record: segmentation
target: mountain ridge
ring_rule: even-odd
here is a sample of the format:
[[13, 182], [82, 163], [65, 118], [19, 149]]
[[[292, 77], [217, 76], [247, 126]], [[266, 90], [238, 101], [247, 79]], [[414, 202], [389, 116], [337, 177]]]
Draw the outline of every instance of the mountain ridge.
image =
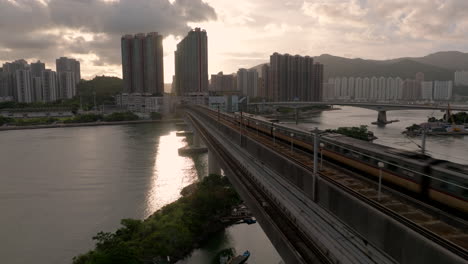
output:
[[[426, 80], [432, 81], [436, 80], [445, 81], [454, 79], [454, 72], [457, 70], [468, 70], [468, 53], [457, 51], [439, 51], [441, 52], [432, 53], [422, 57], [404, 57], [386, 60], [374, 60], [358, 58], [348, 58], [336, 56], [329, 54], [324, 54], [314, 57], [314, 61], [319, 62], [325, 65], [325, 71], [324, 76], [325, 80], [332, 77], [369, 77], [376, 76], [393, 77], [410, 78], [414, 79], [416, 72], [424, 72]], [[261, 67], [264, 63], [250, 68], [255, 69], [261, 74]]]

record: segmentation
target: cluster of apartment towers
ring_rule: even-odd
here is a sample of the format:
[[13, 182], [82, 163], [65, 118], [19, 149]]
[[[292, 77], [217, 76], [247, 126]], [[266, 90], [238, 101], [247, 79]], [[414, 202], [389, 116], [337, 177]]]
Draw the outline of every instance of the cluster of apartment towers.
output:
[[273, 53], [270, 57], [270, 63], [261, 65], [258, 69], [239, 69], [236, 75], [225, 75], [221, 72], [216, 75], [211, 75], [211, 81], [210, 90], [227, 92], [230, 91], [237, 91], [246, 96], [263, 98], [272, 101], [321, 101], [322, 97], [324, 66], [318, 62], [314, 63], [313, 57], [293, 55]]
[[[308, 100], [321, 100], [323, 77], [323, 64], [315, 63], [311, 57], [293, 56], [288, 54], [282, 55], [275, 53], [270, 57], [270, 64], [263, 65], [260, 71], [254, 70], [240, 69], [237, 74], [225, 75], [221, 73], [211, 76], [211, 85], [208, 80], [208, 47], [206, 31], [196, 27], [178, 44], [175, 53], [175, 73], [173, 77], [172, 88], [174, 93], [179, 96], [208, 95], [210, 91], [217, 92], [235, 93], [252, 97], [261, 97], [275, 101]], [[126, 35], [121, 37], [122, 59], [122, 67], [124, 83], [124, 94], [148, 96], [162, 95], [164, 90], [163, 69], [163, 57], [162, 36], [155, 32], [146, 34]]]
[[424, 81], [424, 73], [418, 72], [414, 79], [403, 79], [399, 77], [341, 77], [331, 78], [324, 84], [323, 97], [324, 100], [344, 100], [367, 101], [422, 101], [449, 101], [452, 97], [453, 81]]
[[14, 101], [27, 103], [36, 102], [52, 102], [61, 99], [68, 99], [73, 98], [76, 94], [76, 86], [79, 82], [81, 78], [80, 71], [80, 64], [78, 60], [62, 57], [56, 60], [56, 72], [46, 68], [44, 63], [39, 61], [29, 64], [23, 59], [18, 60], [11, 62], [4, 63], [2, 68], [0, 68], [0, 101]]

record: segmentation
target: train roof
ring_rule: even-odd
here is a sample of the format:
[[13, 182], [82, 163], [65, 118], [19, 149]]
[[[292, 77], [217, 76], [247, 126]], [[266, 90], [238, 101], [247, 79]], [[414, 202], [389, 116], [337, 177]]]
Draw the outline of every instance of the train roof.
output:
[[[411, 151], [393, 148], [391, 147], [353, 138], [337, 133], [326, 132], [322, 134], [322, 138], [326, 140], [327, 139], [334, 141], [333, 143], [337, 143], [346, 145], [354, 149], [365, 152], [371, 156], [374, 154], [378, 154], [393, 158], [397, 161], [402, 159], [409, 163], [415, 163], [421, 166], [431, 164], [442, 169], [454, 172], [459, 175], [461, 174], [463, 178], [468, 179], [468, 165], [459, 164], [444, 160], [435, 159], [430, 156], [415, 151]], [[245, 116], [258, 120], [261, 123], [266, 123], [270, 124], [274, 123], [275, 126], [296, 133], [300, 133], [308, 135], [311, 135], [312, 131], [282, 123], [272, 122], [266, 118], [256, 115], [245, 113]], [[239, 114], [237, 111], [235, 115]]]
[[445, 160], [435, 159], [430, 156], [415, 152], [406, 150], [398, 149], [382, 145], [364, 141], [345, 136], [340, 134], [332, 133], [326, 133], [325, 138], [329, 138], [338, 143], [341, 143], [349, 146], [355, 148], [362, 150], [367, 150], [373, 153], [385, 154], [387, 156], [392, 156], [397, 159], [405, 158], [405, 161], [410, 162], [416, 163], [417, 162], [426, 165], [430, 164], [434, 167], [436, 167], [450, 171], [455, 173], [463, 178], [468, 179], [468, 165], [460, 164]]
[[397, 156], [394, 158], [400, 158], [404, 157], [412, 160], [423, 161], [428, 161], [434, 159], [430, 156], [426, 155], [412, 151], [398, 149], [366, 141], [353, 138], [343, 135], [335, 133], [327, 133], [324, 136], [325, 139], [328, 138], [333, 140], [339, 143], [354, 147], [363, 150], [372, 151], [370, 152], [385, 154], [391, 156]]

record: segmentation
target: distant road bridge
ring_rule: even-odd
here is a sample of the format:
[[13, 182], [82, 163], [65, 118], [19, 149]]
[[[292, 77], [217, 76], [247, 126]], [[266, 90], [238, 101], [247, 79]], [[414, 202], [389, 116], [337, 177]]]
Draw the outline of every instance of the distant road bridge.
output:
[[[360, 102], [345, 102], [335, 101], [313, 102], [290, 101], [286, 102], [269, 102], [251, 103], [247, 105], [252, 106], [258, 107], [267, 106], [278, 106], [295, 108], [296, 110], [303, 107], [312, 106], [328, 106], [332, 105], [349, 106], [364, 108], [372, 110], [378, 111], [377, 124], [386, 124], [390, 122], [388, 122], [386, 113], [387, 111], [402, 110], [436, 110], [447, 111], [448, 107], [445, 105], [436, 105], [406, 104], [384, 103]], [[468, 112], [468, 106], [461, 106], [453, 105], [455, 106], [450, 106], [450, 110], [459, 111], [464, 111]]]

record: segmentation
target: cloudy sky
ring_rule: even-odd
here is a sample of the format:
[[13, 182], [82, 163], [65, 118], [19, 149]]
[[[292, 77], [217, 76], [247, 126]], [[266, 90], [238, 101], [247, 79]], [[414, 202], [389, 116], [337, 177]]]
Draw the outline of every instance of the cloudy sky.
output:
[[55, 68], [55, 58], [62, 56], [74, 57], [81, 61], [82, 77], [89, 79], [96, 75], [108, 75], [121, 76], [120, 35], [157, 31], [165, 36], [164, 43], [165, 82], [170, 84], [174, 70], [174, 51], [177, 43], [193, 27], [201, 27], [207, 30], [209, 46], [209, 73], [225, 72], [230, 73], [241, 67], [251, 67], [268, 60], [270, 54], [275, 52], [316, 56], [325, 53], [339, 56], [383, 59], [407, 56], [422, 56], [432, 52], [450, 50], [468, 51], [468, 0], [0, 0], [0, 63], [22, 58], [32, 61], [39, 59], [46, 62], [49, 68]]

